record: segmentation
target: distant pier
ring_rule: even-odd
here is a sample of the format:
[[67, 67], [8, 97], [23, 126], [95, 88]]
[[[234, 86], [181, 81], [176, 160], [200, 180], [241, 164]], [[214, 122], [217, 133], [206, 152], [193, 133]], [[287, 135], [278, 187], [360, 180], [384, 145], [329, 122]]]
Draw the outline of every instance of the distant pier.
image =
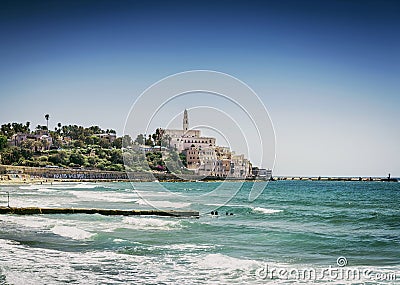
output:
[[30, 215], [47, 214], [97, 214], [109, 216], [113, 215], [130, 216], [144, 216], [142, 215], [150, 216], [148, 215], [171, 217], [190, 217], [199, 218], [199, 211], [171, 210], [128, 210], [106, 209], [96, 209], [74, 208], [50, 208], [28, 207], [0, 207], [0, 214]]
[[377, 182], [399, 182], [399, 180], [395, 178], [391, 178], [390, 176], [386, 178], [380, 177], [307, 177], [295, 176], [291, 177], [277, 176], [272, 178], [274, 179], [272, 180], [282, 181], [280, 180], [293, 181], [350, 181]]

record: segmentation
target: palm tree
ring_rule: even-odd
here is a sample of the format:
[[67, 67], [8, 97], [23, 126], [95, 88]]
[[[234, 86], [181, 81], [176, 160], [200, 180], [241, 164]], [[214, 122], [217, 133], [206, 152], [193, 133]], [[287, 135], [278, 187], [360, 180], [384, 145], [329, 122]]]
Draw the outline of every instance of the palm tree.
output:
[[26, 133], [30, 133], [30, 122], [28, 122], [30, 121], [26, 122], [25, 127], [25, 131]]
[[165, 138], [168, 142], [168, 148], [171, 148], [171, 143], [172, 137], [171, 136], [167, 134], [165, 137]]
[[61, 126], [62, 126], [60, 122], [59, 124], [58, 122], [57, 127], [55, 127], [55, 129], [56, 133], [60, 135], [61, 131]]
[[51, 115], [47, 114], [46, 113], [45, 118], [47, 122], [47, 130], [49, 130], [48, 125], [48, 123], [50, 116]]

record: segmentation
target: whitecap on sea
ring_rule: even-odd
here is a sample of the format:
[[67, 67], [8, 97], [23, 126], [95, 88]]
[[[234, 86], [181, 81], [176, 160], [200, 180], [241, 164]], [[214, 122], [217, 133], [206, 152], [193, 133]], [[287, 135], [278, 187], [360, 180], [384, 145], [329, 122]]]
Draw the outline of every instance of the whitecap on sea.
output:
[[56, 225], [58, 226], [53, 227], [51, 231], [55, 234], [65, 237], [77, 240], [83, 240], [88, 239], [95, 235], [95, 234], [78, 228], [76, 227], [66, 226], [62, 226]]
[[180, 220], [170, 220], [163, 218], [154, 218], [134, 217], [124, 217], [123, 220], [123, 225], [120, 227], [139, 230], [163, 230], [165, 231], [174, 230], [178, 229], [182, 227]]
[[114, 192], [116, 191], [110, 192], [106, 192], [84, 191], [69, 191], [68, 193], [73, 195], [81, 200], [94, 201], [99, 201], [116, 202], [114, 203], [123, 202], [121, 203], [128, 202], [136, 202], [137, 198], [134, 194], [124, 193]]
[[283, 210], [274, 209], [270, 209], [259, 207], [255, 207], [257, 208], [253, 208], [253, 211], [258, 212], [265, 214], [272, 214], [282, 212]]
[[140, 205], [144, 205], [151, 206], [155, 208], [183, 208], [188, 207], [192, 204], [190, 203], [180, 202], [162, 201], [158, 201], [150, 200], [141, 199], [136, 201], [136, 203]]

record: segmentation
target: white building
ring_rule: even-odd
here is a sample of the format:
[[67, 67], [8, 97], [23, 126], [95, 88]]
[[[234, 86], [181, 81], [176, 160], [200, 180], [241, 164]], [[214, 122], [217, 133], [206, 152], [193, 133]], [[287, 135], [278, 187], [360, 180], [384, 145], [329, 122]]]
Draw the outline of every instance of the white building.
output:
[[110, 133], [103, 133], [99, 134], [94, 134], [94, 136], [99, 137], [101, 139], [105, 139], [109, 141], [109, 143], [113, 143], [116, 139], [116, 134]]
[[231, 151], [229, 147], [224, 147], [216, 146], [216, 139], [212, 137], [202, 137], [200, 130], [189, 130], [189, 124], [188, 113], [185, 109], [183, 119], [183, 130], [169, 129], [164, 130], [163, 136], [169, 138], [169, 143], [170, 147], [174, 148], [179, 152], [185, 153], [186, 157], [187, 167], [200, 175], [211, 176], [226, 177], [245, 178], [251, 174], [251, 164], [249, 160], [245, 159], [244, 155], [237, 155]]
[[38, 141], [43, 143], [42, 147], [34, 146], [34, 150], [36, 151], [40, 151], [49, 150], [53, 143], [53, 139], [52, 138], [47, 131], [42, 130], [38, 130], [35, 134], [23, 133], [18, 133], [13, 135], [12, 137], [9, 141], [9, 145], [12, 146], [21, 146], [23, 142], [28, 140], [33, 141]]
[[215, 146], [216, 139], [211, 137], [202, 137], [200, 130], [189, 130], [189, 123], [187, 110], [184, 111], [183, 126], [183, 130], [169, 129], [164, 130], [164, 137], [170, 136], [170, 146], [174, 148], [179, 152], [183, 152], [183, 151], [192, 147], [201, 148], [211, 147]]
[[198, 169], [198, 174], [200, 175], [211, 176], [215, 176], [216, 174], [217, 156], [215, 151], [215, 147], [206, 147], [204, 148], [200, 148], [198, 152], [199, 152], [199, 155], [200, 165]]

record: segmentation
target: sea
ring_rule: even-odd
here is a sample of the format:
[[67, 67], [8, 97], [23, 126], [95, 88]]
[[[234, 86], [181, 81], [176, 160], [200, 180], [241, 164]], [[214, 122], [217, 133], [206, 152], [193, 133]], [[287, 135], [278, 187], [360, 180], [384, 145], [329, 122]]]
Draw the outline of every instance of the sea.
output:
[[[288, 181], [272, 181], [267, 184], [260, 182], [223, 182], [119, 183], [53, 183], [0, 186], [0, 206], [7, 206], [7, 191], [10, 194], [10, 207], [26, 207], [30, 206], [117, 209], [158, 209], [195, 210], [200, 212], [199, 218], [187, 218], [148, 216], [108, 216], [80, 214], [36, 215], [26, 216], [0, 215], [0, 284], [315, 284], [400, 284], [400, 183], [374, 182]], [[254, 186], [260, 186], [264, 189], [249, 199]]]

